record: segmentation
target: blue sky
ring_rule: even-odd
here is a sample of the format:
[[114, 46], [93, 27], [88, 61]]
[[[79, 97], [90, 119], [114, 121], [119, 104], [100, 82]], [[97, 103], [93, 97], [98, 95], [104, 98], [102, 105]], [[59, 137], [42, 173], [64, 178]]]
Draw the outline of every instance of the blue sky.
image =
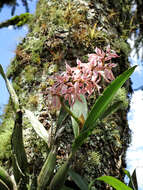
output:
[[[132, 143], [127, 153], [127, 161], [129, 170], [132, 172], [134, 168], [137, 168], [137, 175], [139, 180], [140, 188], [139, 190], [143, 189], [143, 178], [142, 180], [143, 172], [143, 143], [142, 139], [143, 129], [142, 123], [143, 125], [143, 91], [139, 90], [140, 91], [135, 91], [132, 97], [131, 104], [131, 109], [128, 115], [129, 121], [129, 125], [131, 129], [133, 134], [132, 137]], [[13, 30], [11, 26], [8, 28], [0, 29], [0, 63], [3, 67], [6, 72], [7, 68], [15, 54], [15, 50], [17, 45], [27, 33], [27, 28], [25, 27], [20, 28], [22, 29]], [[143, 85], [143, 69], [141, 61], [136, 56], [134, 51], [132, 51], [130, 59], [131, 59], [132, 65], [136, 65], [136, 64], [140, 65], [138, 67], [132, 76], [133, 85], [133, 89], [135, 89], [142, 85]], [[8, 99], [8, 93], [3, 80], [1, 76], [0, 78], [0, 108], [4, 106], [7, 103]], [[0, 22], [1, 22], [11, 17], [11, 9], [7, 7], [5, 7], [0, 13]], [[33, 2], [29, 1], [30, 7], [30, 12], [34, 13], [36, 2], [36, 0], [31, 1]], [[25, 10], [21, 3], [20, 2], [20, 6], [16, 9], [16, 14], [18, 15], [24, 12]], [[133, 47], [133, 41], [134, 37], [129, 42]], [[0, 109], [0, 114], [2, 110], [3, 109]]]
[[[12, 27], [0, 29], [0, 63], [3, 67], [5, 72], [7, 69], [7, 68], [15, 54], [15, 50], [17, 45], [20, 41], [25, 36], [27, 32], [27, 28], [25, 26], [19, 29], [13, 30]], [[8, 93], [3, 80], [1, 76], [0, 79], [0, 113], [2, 112], [3, 106], [7, 103], [8, 99]], [[0, 22], [4, 21], [7, 19], [11, 18], [11, 8], [5, 6], [0, 13]], [[16, 8], [15, 15], [18, 15], [25, 12], [25, 8], [22, 5], [21, 0], [19, 3], [20, 6]], [[29, 1], [30, 12], [33, 13], [34, 13], [36, 4], [36, 0], [31, 1], [33, 2]]]
[[[136, 168], [137, 173], [137, 177], [139, 184], [139, 190], [142, 190], [143, 188], [143, 158], [143, 134], [143, 91], [141, 90], [134, 91], [134, 92], [132, 96], [131, 101], [130, 107], [131, 105], [130, 111], [128, 114], [128, 120], [129, 126], [132, 131], [132, 141], [130, 146], [127, 152], [127, 157], [126, 155], [127, 160], [128, 168], [132, 174], [132, 171]], [[139, 60], [135, 52], [134, 48], [130, 56], [131, 64], [134, 65], [138, 65], [138, 66], [133, 74], [131, 78], [133, 83], [133, 89], [135, 89], [143, 85], [143, 61], [142, 63], [140, 59]], [[134, 44], [134, 36], [131, 36], [133, 37], [129, 40], [128, 41], [130, 44], [132, 48]], [[142, 47], [139, 52], [140, 56], [141, 58], [141, 56], [143, 49]]]

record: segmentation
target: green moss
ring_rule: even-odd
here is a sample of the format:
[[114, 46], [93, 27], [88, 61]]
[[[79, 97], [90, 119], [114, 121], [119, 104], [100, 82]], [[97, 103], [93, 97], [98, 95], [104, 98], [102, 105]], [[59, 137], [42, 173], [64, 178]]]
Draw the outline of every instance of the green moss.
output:
[[118, 39], [120, 40], [115, 40], [114, 45], [114, 46], [119, 52], [120, 53], [122, 52], [120, 51], [124, 52], [124, 54], [128, 56], [131, 50], [131, 49], [128, 43], [122, 39]]
[[35, 77], [37, 70], [38, 72], [38, 68], [34, 66], [28, 65], [27, 65], [24, 70], [24, 74], [25, 80], [29, 83], [35, 80]]
[[123, 87], [121, 88], [120, 88], [113, 99], [113, 103], [118, 102], [116, 101], [121, 101], [122, 103], [120, 107], [120, 109], [126, 110], [127, 109], [129, 105], [129, 101], [127, 97], [127, 93], [125, 88]]
[[0, 28], [7, 27], [11, 25], [13, 25], [16, 29], [18, 26], [18, 28], [23, 26], [23, 25], [27, 24], [32, 17], [32, 14], [28, 13], [24, 13], [18, 16], [17, 15], [8, 20], [4, 22], [0, 23]]
[[50, 65], [47, 71], [47, 74], [51, 75], [52, 74], [58, 71], [58, 67], [57, 64], [53, 64], [51, 65]]
[[31, 106], [36, 108], [38, 105], [38, 99], [39, 99], [37, 95], [31, 95], [30, 94], [28, 103], [32, 105]]
[[22, 90], [18, 84], [19, 83], [13, 82], [12, 84], [14, 89], [16, 92], [17, 93], [23, 92], [22, 91]]
[[90, 164], [96, 165], [95, 166], [100, 164], [101, 156], [99, 152], [91, 151], [88, 152], [89, 156], [89, 160]]
[[7, 129], [8, 130], [3, 131], [5, 132], [0, 133], [0, 160], [7, 159], [9, 159], [11, 156], [11, 137], [12, 131]]
[[5, 106], [3, 117], [3, 120], [0, 126], [0, 160], [7, 159], [11, 157], [11, 138], [12, 130], [14, 126], [14, 124], [13, 113], [10, 101], [9, 100], [9, 104]]
[[32, 52], [31, 58], [31, 62], [36, 64], [40, 64], [41, 60], [39, 54], [38, 54], [34, 52]]
[[22, 63], [15, 58], [17, 57], [15, 57], [11, 64], [12, 65], [9, 65], [7, 69], [7, 73], [6, 73], [8, 78], [11, 78], [11, 76], [16, 75], [14, 76], [18, 75], [18, 74], [20, 70], [18, 69], [20, 64]]
[[30, 33], [28, 37], [27, 35], [27, 39], [23, 45], [23, 47], [26, 52], [30, 52], [39, 54], [42, 53], [44, 41], [46, 40], [46, 37], [41, 35], [40, 37], [39, 34], [37, 38], [32, 32], [31, 35]]

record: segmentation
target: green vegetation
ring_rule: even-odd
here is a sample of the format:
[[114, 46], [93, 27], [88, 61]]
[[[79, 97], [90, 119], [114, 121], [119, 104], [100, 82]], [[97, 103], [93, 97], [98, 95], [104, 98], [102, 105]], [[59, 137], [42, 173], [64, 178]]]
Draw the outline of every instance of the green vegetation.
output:
[[28, 13], [24, 13], [18, 16], [15, 16], [9, 19], [8, 20], [1, 23], [0, 24], [0, 28], [11, 26], [14, 26], [14, 28], [18, 28], [24, 26], [22, 25], [28, 24], [28, 23], [32, 17], [32, 14]]

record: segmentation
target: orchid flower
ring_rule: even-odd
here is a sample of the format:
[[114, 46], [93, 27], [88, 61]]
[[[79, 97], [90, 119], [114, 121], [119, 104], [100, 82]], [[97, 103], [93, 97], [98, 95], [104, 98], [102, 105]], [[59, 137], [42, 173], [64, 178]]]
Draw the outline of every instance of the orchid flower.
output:
[[[62, 72], [61, 75], [56, 75], [54, 79], [55, 81], [54, 85], [50, 88], [50, 91], [53, 97], [54, 103], [54, 105], [57, 98], [55, 97], [62, 97], [69, 102], [70, 105], [73, 105], [77, 99], [78, 100], [81, 101], [80, 96], [82, 93], [85, 97], [89, 97], [96, 92], [100, 93], [101, 85], [100, 87], [100, 82], [102, 78], [107, 82], [110, 83], [113, 79], [114, 81], [114, 76], [112, 70], [112, 68], [116, 66], [116, 64], [113, 64], [111, 61], [112, 58], [116, 58], [119, 57], [116, 53], [116, 52], [110, 49], [110, 46], [107, 46], [106, 52], [96, 47], [95, 49], [95, 53], [89, 54], [88, 55], [88, 63], [82, 63], [78, 58], [77, 61], [77, 66], [75, 67], [70, 67], [66, 62], [66, 71]], [[59, 106], [59, 101], [57, 101], [57, 102]]]

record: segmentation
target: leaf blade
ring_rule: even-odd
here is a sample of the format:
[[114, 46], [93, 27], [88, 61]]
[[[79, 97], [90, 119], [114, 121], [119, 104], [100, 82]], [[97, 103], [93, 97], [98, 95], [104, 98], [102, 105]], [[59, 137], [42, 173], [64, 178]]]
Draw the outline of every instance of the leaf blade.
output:
[[46, 145], [47, 143], [49, 147], [50, 146], [49, 144], [50, 140], [49, 142], [50, 136], [50, 135], [46, 130], [42, 124], [42, 123], [39, 122], [39, 121], [35, 116], [30, 110], [24, 109], [26, 117], [28, 118], [32, 126], [35, 131], [46, 143]]
[[10, 190], [13, 190], [14, 185], [10, 177], [6, 171], [1, 167], [0, 168], [0, 180], [1, 180], [8, 186]]
[[73, 171], [74, 170], [69, 169], [68, 173], [78, 187], [82, 190], [88, 190], [88, 186], [86, 182], [84, 181], [80, 175]]
[[[80, 97], [82, 101], [82, 102], [78, 100], [76, 100], [76, 101], [72, 107], [70, 108], [73, 114], [78, 118], [80, 118], [82, 116], [84, 117], [84, 121], [86, 120], [88, 112], [88, 109], [86, 99], [83, 95], [80, 95]], [[73, 130], [75, 138], [79, 135], [79, 129], [80, 131], [79, 126], [78, 124], [73, 117], [71, 117]]]
[[0, 63], [0, 73], [4, 80], [5, 80], [6, 86], [8, 90], [12, 100], [15, 111], [17, 111], [19, 108], [19, 101], [15, 91], [12, 85], [7, 78], [1, 65]]
[[103, 176], [96, 179], [97, 180], [102, 181], [110, 185], [117, 190], [132, 190], [132, 189], [119, 180], [111, 176]]

